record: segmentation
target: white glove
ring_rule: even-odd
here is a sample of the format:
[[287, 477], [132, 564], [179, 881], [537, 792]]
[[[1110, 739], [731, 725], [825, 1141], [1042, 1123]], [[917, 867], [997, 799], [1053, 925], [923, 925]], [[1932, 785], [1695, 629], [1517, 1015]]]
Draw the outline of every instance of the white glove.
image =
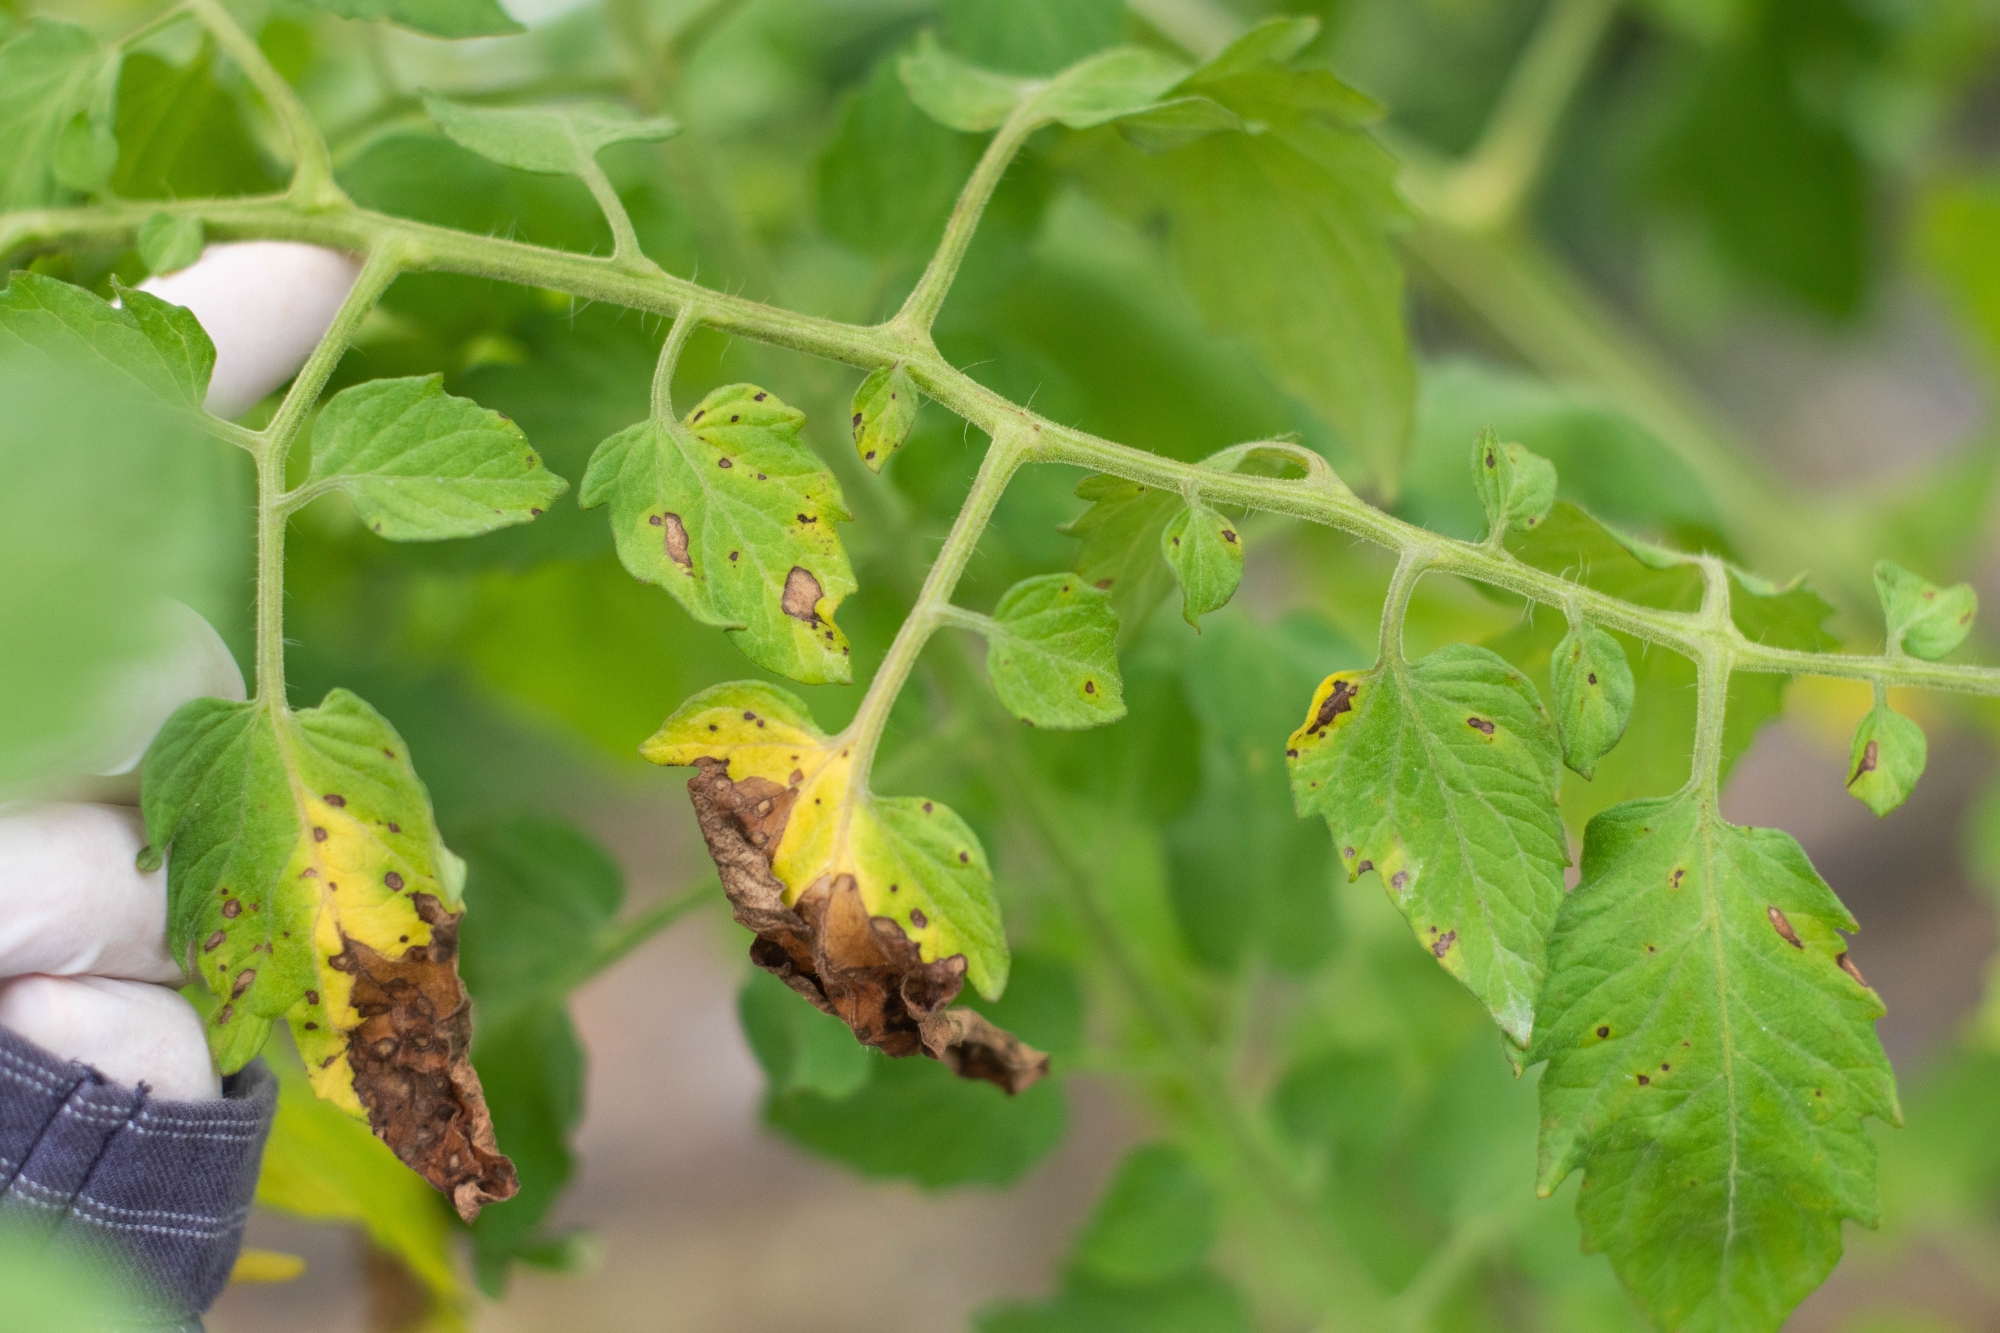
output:
[[[166, 946], [166, 869], [143, 875], [135, 861], [146, 840], [139, 813], [128, 805], [19, 803], [0, 807], [0, 1024], [58, 1055], [85, 1063], [119, 1083], [145, 1083], [166, 1099], [214, 1098], [221, 1093], [198, 1013], [174, 989], [186, 980]], [[193, 311], [217, 348], [206, 406], [216, 416], [238, 416], [296, 373], [329, 327], [361, 267], [352, 256], [297, 243], [249, 242], [208, 246], [194, 266], [142, 283], [142, 289]], [[245, 698], [244, 680], [225, 645], [202, 617], [178, 603], [167, 603], [158, 652], [122, 675], [94, 713], [92, 735], [79, 738], [73, 771], [112, 776], [132, 773], [162, 725], [186, 701], [200, 697]]]

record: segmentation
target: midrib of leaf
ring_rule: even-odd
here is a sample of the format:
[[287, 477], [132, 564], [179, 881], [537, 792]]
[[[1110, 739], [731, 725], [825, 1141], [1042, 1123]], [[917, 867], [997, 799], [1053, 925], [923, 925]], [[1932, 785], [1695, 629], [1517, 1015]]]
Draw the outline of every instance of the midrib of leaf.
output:
[[[1463, 831], [1463, 822], [1455, 816], [1459, 805], [1451, 784], [1442, 779], [1446, 763], [1462, 776], [1466, 768], [1426, 724], [1421, 708], [1412, 707], [1403, 711], [1408, 724], [1418, 735], [1451, 824], [1466, 876], [1475, 889], [1483, 882]], [[1486, 894], [1478, 894], [1478, 909], [1494, 946], [1508, 957], [1526, 963], [1522, 956], [1502, 942], [1492, 910], [1485, 901]], [[1392, 661], [1399, 688], [1407, 699], [1414, 701], [1417, 693], [1398, 644], [1398, 649]], [[1478, 783], [1467, 783], [1473, 792], [1471, 799], [1491, 813], [1502, 828], [1512, 830], [1512, 819], [1480, 794]], [[1535, 874], [1518, 837], [1510, 837], [1515, 849], [1515, 857], [1530, 882]], [[1401, 756], [1401, 731], [1399, 727], [1397, 757]]]
[[[741, 508], [756, 516], [755, 507], [735, 503], [724, 485], [706, 480], [710, 469], [690, 452], [703, 446], [693, 433], [677, 422], [665, 421], [662, 425], [682, 462], [695, 479], [708, 519], [738, 539], [745, 561], [754, 560], [759, 569], [769, 571], [761, 556], [760, 544], [748, 535], [737, 511]], [[702, 571], [705, 596], [712, 614], [724, 611], [715, 604], [720, 586], [711, 569]], [[749, 621], [735, 616], [736, 607], [730, 607], [725, 617], [723, 628], [749, 629]]]
[[1725, 1232], [1718, 1294], [1727, 1309], [1728, 1285], [1737, 1220], [1737, 1195], [1740, 1170], [1740, 1140], [1735, 1045], [1729, 998], [1727, 952], [1722, 931], [1713, 821], [1720, 817], [1708, 790], [1696, 793], [1698, 837], [1701, 841], [1704, 878], [1704, 924], [1710, 935], [1715, 962], [1720, 1031], [1723, 1053], [1723, 1077], [1727, 1094], [1730, 1159]]

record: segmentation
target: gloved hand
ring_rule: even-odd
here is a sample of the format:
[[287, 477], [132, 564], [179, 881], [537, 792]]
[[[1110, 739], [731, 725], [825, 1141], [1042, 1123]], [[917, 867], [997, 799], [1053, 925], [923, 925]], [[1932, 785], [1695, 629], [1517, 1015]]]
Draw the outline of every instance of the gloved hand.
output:
[[[218, 1097], [221, 1089], [196, 1010], [173, 989], [185, 982], [181, 964], [166, 952], [166, 870], [138, 872], [135, 859], [146, 842], [134, 783], [127, 782], [117, 804], [43, 802], [0, 805], [0, 1024], [59, 1056], [89, 1064], [114, 1082], [149, 1084], [155, 1097], [178, 1100]], [[360, 268], [352, 256], [290, 242], [211, 245], [196, 265], [144, 284], [146, 290], [192, 310], [217, 348], [207, 407], [218, 416], [239, 415], [295, 374], [329, 326]], [[133, 774], [157, 731], [182, 704], [197, 697], [245, 698], [243, 676], [208, 622], [183, 605], [169, 603], [159, 652], [127, 673], [98, 711], [98, 725], [81, 746], [72, 771], [110, 776]]]
[[[57, 1055], [87, 1063], [118, 1083], [148, 1083], [156, 1097], [179, 1100], [217, 1097], [221, 1090], [196, 1010], [173, 989], [184, 982], [181, 966], [166, 952], [166, 872], [141, 873], [134, 862], [146, 840], [138, 810], [131, 805], [37, 802], [0, 807], [0, 1023]], [[105, 777], [131, 773], [159, 728], [180, 705], [197, 696], [244, 698], [244, 681], [226, 647], [204, 619], [178, 603], [169, 603], [159, 652], [127, 673], [99, 714], [104, 720], [85, 752], [115, 757], [97, 772]]]

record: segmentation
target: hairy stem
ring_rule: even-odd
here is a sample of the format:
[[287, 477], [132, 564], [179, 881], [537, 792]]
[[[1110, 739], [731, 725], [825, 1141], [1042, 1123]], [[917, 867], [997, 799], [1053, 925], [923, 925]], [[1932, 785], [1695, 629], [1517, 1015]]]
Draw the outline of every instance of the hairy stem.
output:
[[1026, 97], [995, 134], [959, 196], [934, 256], [889, 327], [928, 345], [930, 330], [948, 293], [992, 195], [1026, 138], [1041, 123], [1035, 108], [1035, 97]]
[[684, 305], [676, 315], [662, 346], [651, 387], [651, 416], [655, 422], [670, 422], [677, 416], [672, 399], [672, 382], [683, 348], [700, 320], [699, 306], [691, 302]]
[[284, 661], [283, 618], [285, 534], [289, 514], [311, 497], [305, 488], [293, 493], [285, 489], [287, 461], [301, 428], [361, 322], [400, 271], [394, 247], [386, 245], [373, 250], [333, 322], [293, 382], [271, 423], [258, 436], [254, 449], [258, 486], [258, 565], [256, 595], [256, 645], [257, 699], [276, 709], [287, 707]]
[[1448, 539], [1369, 506], [1350, 492], [1311, 479], [1295, 480], [1226, 472], [1166, 458], [1061, 425], [1004, 398], [951, 365], [932, 347], [914, 342], [892, 327], [862, 327], [789, 311], [712, 290], [669, 274], [628, 270], [598, 258], [464, 233], [358, 209], [316, 214], [283, 197], [35, 211], [0, 215], [0, 257], [30, 246], [67, 242], [126, 243], [147, 216], [163, 210], [200, 218], [217, 239], [281, 238], [361, 251], [393, 245], [404, 270], [448, 271], [548, 288], [673, 317], [689, 302], [699, 302], [705, 326], [869, 370], [904, 362], [925, 395], [991, 436], [1032, 440], [1032, 459], [1071, 464], [1228, 505], [1320, 523], [1400, 553], [1414, 545], [1431, 549], [1431, 572], [1452, 573], [1558, 609], [1572, 605], [1601, 625], [1671, 649], [1698, 661], [1714, 650], [1725, 653], [1735, 670], [1824, 676], [2000, 697], [2000, 669], [1856, 655], [1788, 650], [1750, 642], [1731, 626], [1707, 624], [1699, 615], [1642, 607], [1472, 543]]
[[915, 605], [901, 626], [846, 733], [855, 746], [854, 772], [866, 779], [893, 704], [923, 648], [939, 625], [946, 621], [951, 596], [1010, 479], [1029, 453], [1028, 445], [1012, 431], [996, 433], [958, 515], [921, 588]]
[[614, 244], [611, 258], [613, 263], [627, 267], [649, 268], [655, 267], [642, 251], [627, 210], [595, 156], [586, 151], [580, 153], [580, 175], [593, 197], [612, 232]]
[[[1715, 646], [1696, 656], [1698, 700], [1690, 782], [1712, 811], [1719, 800], [1728, 686], [1732, 665], [1731, 656], [1725, 647]], [[1729, 573], [1719, 560], [1709, 557], [1700, 562], [1706, 583], [1700, 617], [1713, 628], [1733, 627], [1730, 617]]]
[[1416, 584], [1430, 563], [1431, 553], [1428, 548], [1413, 545], [1403, 549], [1387, 590], [1381, 615], [1379, 660], [1400, 674], [1406, 664], [1403, 643], [1403, 629], [1410, 599]]
[[334, 180], [330, 154], [325, 140], [304, 104], [254, 41], [237, 23], [219, 0], [189, 0], [188, 8], [209, 31], [217, 43], [256, 88], [283, 129], [292, 149], [295, 169], [288, 196], [305, 209], [343, 208], [349, 202]]

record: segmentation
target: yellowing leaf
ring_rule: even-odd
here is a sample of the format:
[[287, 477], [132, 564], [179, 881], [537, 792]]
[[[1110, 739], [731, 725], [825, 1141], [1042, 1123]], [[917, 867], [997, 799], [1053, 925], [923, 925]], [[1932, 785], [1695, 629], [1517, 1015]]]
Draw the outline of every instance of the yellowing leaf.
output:
[[585, 509], [610, 502], [614, 537], [622, 563], [637, 579], [664, 587], [700, 621], [730, 629], [735, 642], [757, 664], [805, 683], [845, 683], [851, 679], [849, 644], [832, 620], [840, 603], [857, 585], [833, 524], [848, 518], [838, 484], [817, 457], [798, 440], [805, 416], [756, 386], [741, 384], [717, 389], [681, 421], [649, 420], [615, 434], [598, 445], [581, 486], [580, 503]]
[[889, 459], [908, 439], [914, 427], [920, 402], [916, 385], [904, 365], [898, 364], [874, 371], [864, 379], [854, 395], [852, 424], [856, 449], [862, 460], [872, 471], [879, 472]]
[[688, 700], [641, 751], [654, 762], [698, 767], [688, 786], [697, 818], [738, 922], [757, 934], [750, 956], [812, 1005], [844, 1021], [859, 1040], [895, 1056], [924, 1054], [947, 1064], [962, 1077], [984, 1079], [1016, 1094], [1046, 1075], [1049, 1059], [970, 1009], [950, 1007], [968, 975], [982, 995], [996, 999], [1006, 983], [1009, 959], [983, 851], [971, 829], [945, 806], [923, 798], [875, 798], [854, 772], [854, 744], [848, 736], [825, 737], [796, 698], [767, 685], [741, 682], [714, 687]]
[[713, 687], [690, 698], [641, 749], [656, 764], [688, 766], [705, 759], [725, 761], [730, 781], [758, 780], [770, 784], [768, 817], [782, 827], [768, 850], [772, 871], [783, 885], [785, 906], [795, 906], [808, 890], [850, 876], [869, 917], [890, 920], [915, 944], [925, 964], [963, 955], [965, 973], [982, 995], [997, 997], [1006, 985], [1007, 951], [984, 852], [972, 830], [944, 805], [916, 798], [879, 798], [861, 788], [853, 771], [852, 745], [844, 736], [826, 737], [798, 699], [772, 686], [742, 681]]
[[210, 1043], [223, 1070], [239, 1069], [260, 1051], [274, 1019], [288, 1018], [316, 1093], [371, 1125], [406, 1164], [447, 1193], [468, 1220], [487, 1202], [512, 1196], [516, 1186], [512, 1165], [497, 1151], [479, 1082], [467, 1058], [468, 1003], [454, 966], [464, 867], [443, 845], [402, 740], [379, 713], [347, 691], [335, 690], [315, 709], [294, 713], [255, 701], [196, 700], [174, 714], [147, 755], [144, 806], [153, 865], [169, 852], [169, 944], [220, 1001], [209, 1020]]

